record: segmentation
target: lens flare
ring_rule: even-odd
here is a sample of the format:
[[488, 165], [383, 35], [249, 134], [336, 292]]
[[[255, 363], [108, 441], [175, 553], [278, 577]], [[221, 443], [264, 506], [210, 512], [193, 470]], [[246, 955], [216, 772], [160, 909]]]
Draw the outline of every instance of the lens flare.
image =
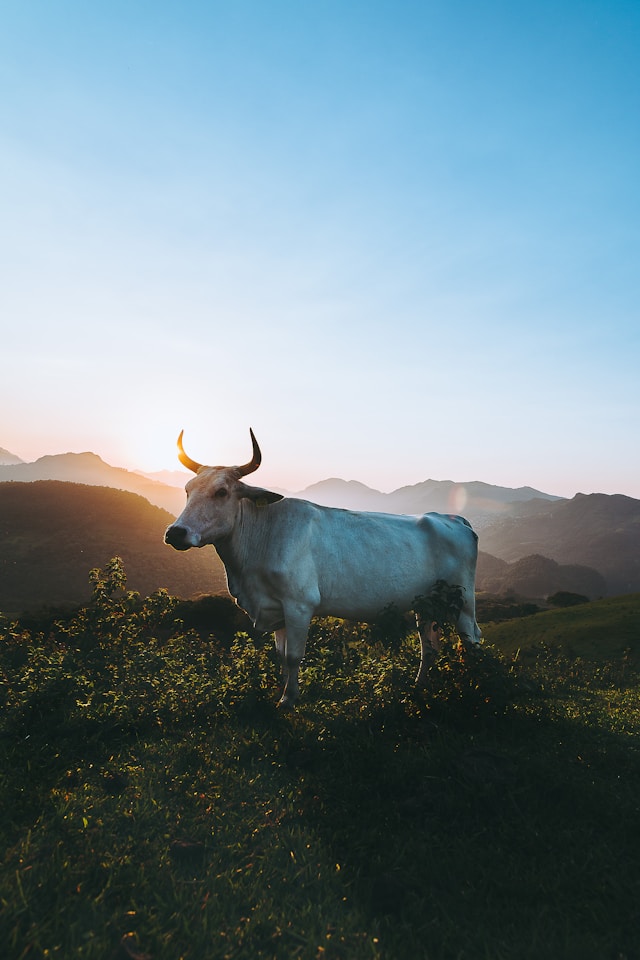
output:
[[456, 514], [462, 514], [468, 501], [468, 495], [466, 489], [463, 485], [458, 485], [453, 488], [449, 496], [449, 500], [450, 512]]

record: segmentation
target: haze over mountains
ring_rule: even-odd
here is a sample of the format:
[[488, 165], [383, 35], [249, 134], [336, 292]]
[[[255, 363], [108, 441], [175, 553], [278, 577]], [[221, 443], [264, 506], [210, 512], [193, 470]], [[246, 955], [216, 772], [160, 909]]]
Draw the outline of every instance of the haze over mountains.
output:
[[0, 447], [0, 465], [13, 465], [23, 463], [21, 459], [4, 448]]
[[[155, 481], [141, 474], [109, 465], [96, 454], [88, 452], [44, 456], [33, 462], [3, 463], [0, 459], [0, 481], [32, 482], [42, 480], [56, 480], [84, 484], [92, 486], [103, 486], [132, 492], [144, 497], [151, 503], [164, 509], [176, 516], [181, 510], [185, 499], [184, 490]], [[8, 452], [2, 451], [5, 457]]]
[[[86, 600], [88, 570], [118, 554], [124, 557], [131, 587], [143, 591], [165, 586], [181, 597], [224, 590], [223, 570], [213, 548], [178, 556], [161, 542], [165, 526], [181, 511], [185, 501], [183, 485], [190, 475], [180, 471], [162, 472], [172, 483], [160, 482], [157, 474], [149, 476], [113, 467], [92, 453], [53, 455], [27, 464], [0, 447], [0, 605], [31, 604], [40, 583], [42, 604], [72, 600], [80, 591]], [[474, 482], [464, 484], [429, 480], [384, 494], [358, 482], [332, 478], [287, 496], [302, 497], [324, 505], [395, 513], [454, 512], [467, 516], [480, 536], [477, 589], [486, 593], [541, 599], [561, 589], [594, 597], [640, 590], [640, 501], [626, 496], [580, 495], [568, 500], [527, 487], [515, 489]]]
[[476, 481], [465, 483], [429, 480], [413, 485], [402, 487], [388, 494], [382, 493], [356, 481], [346, 481], [334, 478], [314, 484], [302, 491], [288, 495], [310, 500], [321, 505], [359, 510], [368, 510], [400, 514], [420, 514], [432, 511], [465, 515], [477, 531], [497, 517], [509, 515], [517, 504], [535, 499], [554, 501], [562, 499], [527, 487], [517, 489], [494, 486]]
[[[334, 478], [321, 481], [301, 491], [277, 491], [293, 497], [307, 499], [322, 505], [394, 513], [420, 514], [431, 511], [462, 513], [478, 530], [494, 517], [508, 515], [513, 505], [533, 499], [556, 500], [561, 498], [526, 487], [515, 489], [474, 482], [462, 484], [446, 481], [427, 480], [421, 483], [400, 488], [387, 494], [368, 487], [362, 483]], [[12, 456], [8, 451], [0, 450], [0, 481], [32, 482], [39, 480], [59, 480], [98, 486], [107, 486], [136, 493], [177, 516], [185, 503], [184, 486], [191, 475], [184, 471], [164, 471], [151, 475], [111, 466], [94, 453], [69, 453], [45, 456], [28, 464], [15, 457], [15, 462], [2, 461]]]

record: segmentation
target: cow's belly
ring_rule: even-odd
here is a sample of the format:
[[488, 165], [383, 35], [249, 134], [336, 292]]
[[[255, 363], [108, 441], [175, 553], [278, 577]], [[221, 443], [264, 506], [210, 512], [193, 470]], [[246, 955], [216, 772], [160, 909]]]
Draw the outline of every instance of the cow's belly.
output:
[[371, 590], [361, 592], [359, 596], [347, 595], [341, 592], [333, 592], [323, 597], [316, 613], [320, 616], [333, 616], [341, 618], [366, 622], [374, 622], [386, 607], [392, 605], [401, 612], [405, 612], [413, 608], [416, 597], [427, 592], [429, 588], [426, 584], [414, 589], [384, 589], [383, 585], [379, 585]]
[[338, 576], [326, 577], [320, 589], [321, 600], [317, 613], [321, 615], [329, 615], [367, 622], [374, 621], [387, 606], [392, 605], [402, 613], [412, 609], [416, 598], [429, 592], [438, 578], [446, 579], [447, 570], [436, 572], [423, 556], [405, 556], [388, 557], [367, 567], [353, 567], [347, 562], [342, 565]]
[[267, 563], [244, 569], [241, 576], [228, 576], [230, 592], [260, 630], [274, 630], [293, 618], [299, 620], [316, 615], [337, 617], [368, 622], [375, 621], [386, 607], [393, 605], [402, 613], [412, 609], [416, 598], [428, 594], [438, 580], [460, 585], [464, 592], [474, 587], [470, 572], [463, 538], [447, 518], [432, 517], [414, 518], [379, 517], [375, 515], [351, 515], [347, 510], [322, 513], [326, 528], [299, 544], [296, 550], [287, 550]]

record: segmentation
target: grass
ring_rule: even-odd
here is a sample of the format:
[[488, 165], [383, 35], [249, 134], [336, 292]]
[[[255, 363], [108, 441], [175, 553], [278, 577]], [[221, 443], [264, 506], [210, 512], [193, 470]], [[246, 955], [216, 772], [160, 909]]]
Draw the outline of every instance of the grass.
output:
[[293, 715], [275, 709], [280, 687], [273, 653], [240, 634], [230, 646], [186, 630], [172, 619], [173, 601], [160, 594], [144, 601], [104, 590], [92, 606], [43, 636], [6, 623], [0, 633], [3, 708], [1, 725], [2, 871], [0, 875], [0, 942], [7, 960], [51, 957], [212, 960], [234, 958], [497, 960], [556, 958], [635, 960], [640, 956], [639, 703], [637, 676], [631, 667], [566, 659], [547, 646], [523, 668], [488, 643], [475, 658], [450, 642], [422, 693], [412, 688], [419, 653], [412, 637], [391, 653], [384, 645], [365, 643], [361, 629], [329, 620], [315, 623], [303, 677], [302, 702]]
[[548, 646], [563, 655], [573, 658], [579, 657], [594, 661], [609, 661], [624, 658], [631, 659], [636, 666], [640, 666], [640, 593], [609, 598], [595, 602], [544, 612], [499, 624], [489, 624], [483, 629], [487, 638], [506, 653], [513, 654], [520, 650], [538, 652], [542, 646]]

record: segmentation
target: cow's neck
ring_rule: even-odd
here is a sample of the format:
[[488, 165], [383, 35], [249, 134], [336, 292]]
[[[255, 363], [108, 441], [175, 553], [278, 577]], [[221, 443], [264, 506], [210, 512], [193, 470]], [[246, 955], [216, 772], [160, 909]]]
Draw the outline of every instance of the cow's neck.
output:
[[215, 548], [225, 567], [228, 587], [231, 594], [255, 622], [259, 612], [259, 605], [256, 606], [252, 588], [252, 578], [250, 572], [252, 558], [259, 557], [261, 552], [259, 546], [261, 522], [255, 515], [256, 508], [251, 504], [244, 505], [241, 501], [241, 507], [235, 527], [231, 534], [215, 544]]
[[236, 523], [230, 534], [215, 543], [215, 547], [228, 573], [238, 578], [242, 570], [246, 568], [252, 555], [255, 555], [259, 532], [260, 522], [256, 523], [258, 518], [256, 514], [257, 508], [241, 499]]

